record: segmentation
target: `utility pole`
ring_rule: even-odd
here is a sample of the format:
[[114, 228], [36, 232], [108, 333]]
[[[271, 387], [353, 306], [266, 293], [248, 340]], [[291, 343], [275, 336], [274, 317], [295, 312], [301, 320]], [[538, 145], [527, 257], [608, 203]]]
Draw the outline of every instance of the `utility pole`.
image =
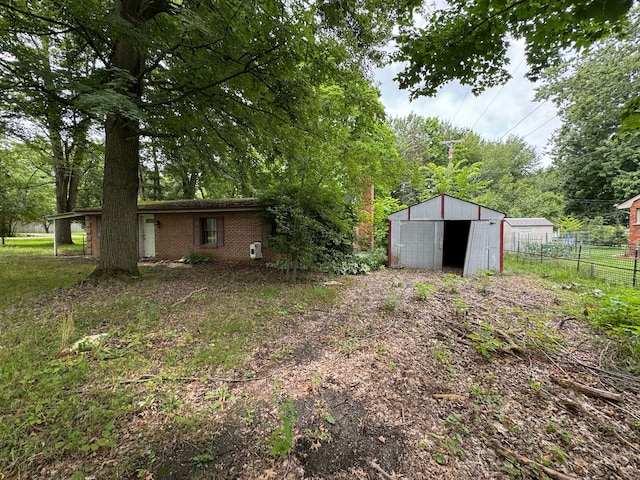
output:
[[453, 152], [454, 144], [463, 142], [465, 140], [461, 139], [457, 139], [459, 140], [450, 140], [440, 141], [439, 144], [443, 144], [448, 146], [449, 147], [448, 152], [448, 161], [451, 162], [453, 158]]

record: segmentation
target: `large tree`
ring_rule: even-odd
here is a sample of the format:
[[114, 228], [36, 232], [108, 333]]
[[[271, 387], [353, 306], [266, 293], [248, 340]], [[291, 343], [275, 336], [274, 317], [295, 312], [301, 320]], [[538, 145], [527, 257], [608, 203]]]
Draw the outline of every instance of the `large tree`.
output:
[[[130, 0], [71, 2], [42, 2], [46, 9], [38, 10], [27, 0], [8, 0], [1, 3], [4, 33], [19, 35], [35, 31], [44, 36], [73, 35], [77, 45], [95, 59], [96, 69], [90, 74], [60, 75], [55, 77], [50, 97], [104, 121], [105, 147], [101, 256], [95, 275], [119, 273], [137, 274], [136, 209], [140, 140], [142, 136], [185, 136], [187, 131], [199, 131], [204, 126], [224, 140], [233, 130], [263, 147], [271, 141], [271, 150], [276, 150], [288, 142], [285, 137], [273, 138], [280, 125], [296, 125], [305, 112], [298, 107], [300, 99], [310, 94], [329, 77], [363, 66], [364, 59], [380, 55], [374, 48], [386, 39], [401, 7], [410, 7], [414, 2], [383, 0], [318, 1], [241, 1], [217, 2], [154, 0]], [[68, 91], [80, 92], [72, 98], [65, 96]]]
[[[88, 116], [69, 105], [69, 99], [79, 94], [75, 85], [69, 80], [75, 75], [89, 75], [93, 68], [93, 59], [80, 48], [71, 32], [62, 30], [52, 34], [58, 26], [33, 23], [30, 28], [22, 28], [13, 22], [16, 17], [16, 10], [25, 6], [18, 2], [8, 5], [0, 5], [4, 23], [0, 24], [0, 50], [4, 53], [0, 57], [0, 89], [4, 93], [0, 98], [0, 114], [4, 121], [6, 134], [31, 147], [34, 155], [45, 157], [42, 167], [55, 177], [56, 211], [50, 213], [65, 213], [75, 209], [82, 173], [88, 163], [89, 141], [91, 121]], [[59, 244], [72, 243], [70, 223], [69, 219], [56, 220], [56, 239]], [[56, 12], [52, 2], [42, 2], [38, 5], [31, 5], [34, 14], [47, 15]]]
[[563, 124], [554, 137], [553, 158], [559, 172], [567, 201], [567, 213], [588, 219], [599, 214], [612, 222], [619, 218], [619, 212], [613, 205], [637, 194], [640, 187], [640, 158], [637, 133], [618, 134], [622, 121], [623, 106], [640, 92], [640, 53], [637, 46], [640, 41], [640, 14], [634, 13], [631, 24], [624, 39], [609, 39], [595, 45], [587, 55], [573, 59], [550, 71], [545, 76], [539, 95], [553, 100], [557, 105]]

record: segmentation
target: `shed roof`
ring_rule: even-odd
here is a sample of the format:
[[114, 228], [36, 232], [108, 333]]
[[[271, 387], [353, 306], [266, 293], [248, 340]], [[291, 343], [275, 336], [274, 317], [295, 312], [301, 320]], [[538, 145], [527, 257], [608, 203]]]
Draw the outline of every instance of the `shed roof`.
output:
[[505, 222], [511, 226], [523, 227], [524, 226], [553, 226], [553, 223], [545, 218], [537, 217], [529, 218], [523, 217], [521, 218], [505, 218]]
[[623, 202], [615, 206], [619, 209], [627, 209], [631, 208], [631, 207], [636, 200], [640, 199], [640, 194]]
[[507, 214], [479, 205], [479, 204], [456, 198], [446, 194], [442, 194], [389, 215], [388, 219], [392, 221], [429, 220], [479, 220], [500, 219], [504, 218]]

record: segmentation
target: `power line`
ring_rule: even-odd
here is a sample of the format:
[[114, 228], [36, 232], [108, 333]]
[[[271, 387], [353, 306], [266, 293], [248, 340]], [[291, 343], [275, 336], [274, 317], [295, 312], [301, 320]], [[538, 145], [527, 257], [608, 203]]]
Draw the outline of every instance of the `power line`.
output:
[[[475, 123], [472, 125], [471, 130], [473, 130], [498, 97], [507, 84], [503, 83], [493, 98], [489, 103], [484, 110], [477, 119]], [[523, 57], [519, 63], [510, 75], [513, 77], [523, 63], [525, 58]]]
[[540, 108], [547, 103], [547, 100], [546, 100], [540, 104], [526, 115], [510, 129], [504, 134], [500, 137], [500, 141], [501, 140], [508, 134], [512, 131], [519, 125], [527, 118]]

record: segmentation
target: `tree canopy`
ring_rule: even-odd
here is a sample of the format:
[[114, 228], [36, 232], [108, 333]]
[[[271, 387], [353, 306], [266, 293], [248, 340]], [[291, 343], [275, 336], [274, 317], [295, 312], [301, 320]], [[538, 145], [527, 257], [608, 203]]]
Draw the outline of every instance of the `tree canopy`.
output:
[[441, 86], [452, 80], [471, 86], [475, 94], [488, 87], [503, 83], [509, 79], [507, 50], [512, 39], [522, 39], [525, 45], [529, 79], [537, 79], [544, 69], [558, 64], [566, 50], [583, 50], [595, 41], [623, 31], [625, 24], [622, 20], [633, 4], [633, 0], [555, 0], [542, 2], [529, 0], [506, 1], [502, 0], [448, 0], [443, 7], [436, 8], [426, 19], [426, 26], [403, 26], [396, 38], [399, 47], [395, 59], [408, 64], [397, 77], [401, 88], [410, 89], [413, 96], [433, 96]]
[[539, 96], [552, 99], [556, 104], [563, 122], [561, 127], [554, 137], [553, 158], [559, 172], [561, 184], [567, 200], [567, 213], [584, 217], [603, 216], [611, 220], [619, 217], [620, 212], [615, 209], [614, 205], [637, 194], [640, 188], [640, 163], [638, 131], [620, 133], [625, 105], [637, 96], [640, 89], [640, 53], [637, 48], [640, 41], [640, 15], [636, 12], [631, 17], [632, 21], [624, 39], [610, 39], [597, 43], [587, 55], [572, 59], [545, 74]]

